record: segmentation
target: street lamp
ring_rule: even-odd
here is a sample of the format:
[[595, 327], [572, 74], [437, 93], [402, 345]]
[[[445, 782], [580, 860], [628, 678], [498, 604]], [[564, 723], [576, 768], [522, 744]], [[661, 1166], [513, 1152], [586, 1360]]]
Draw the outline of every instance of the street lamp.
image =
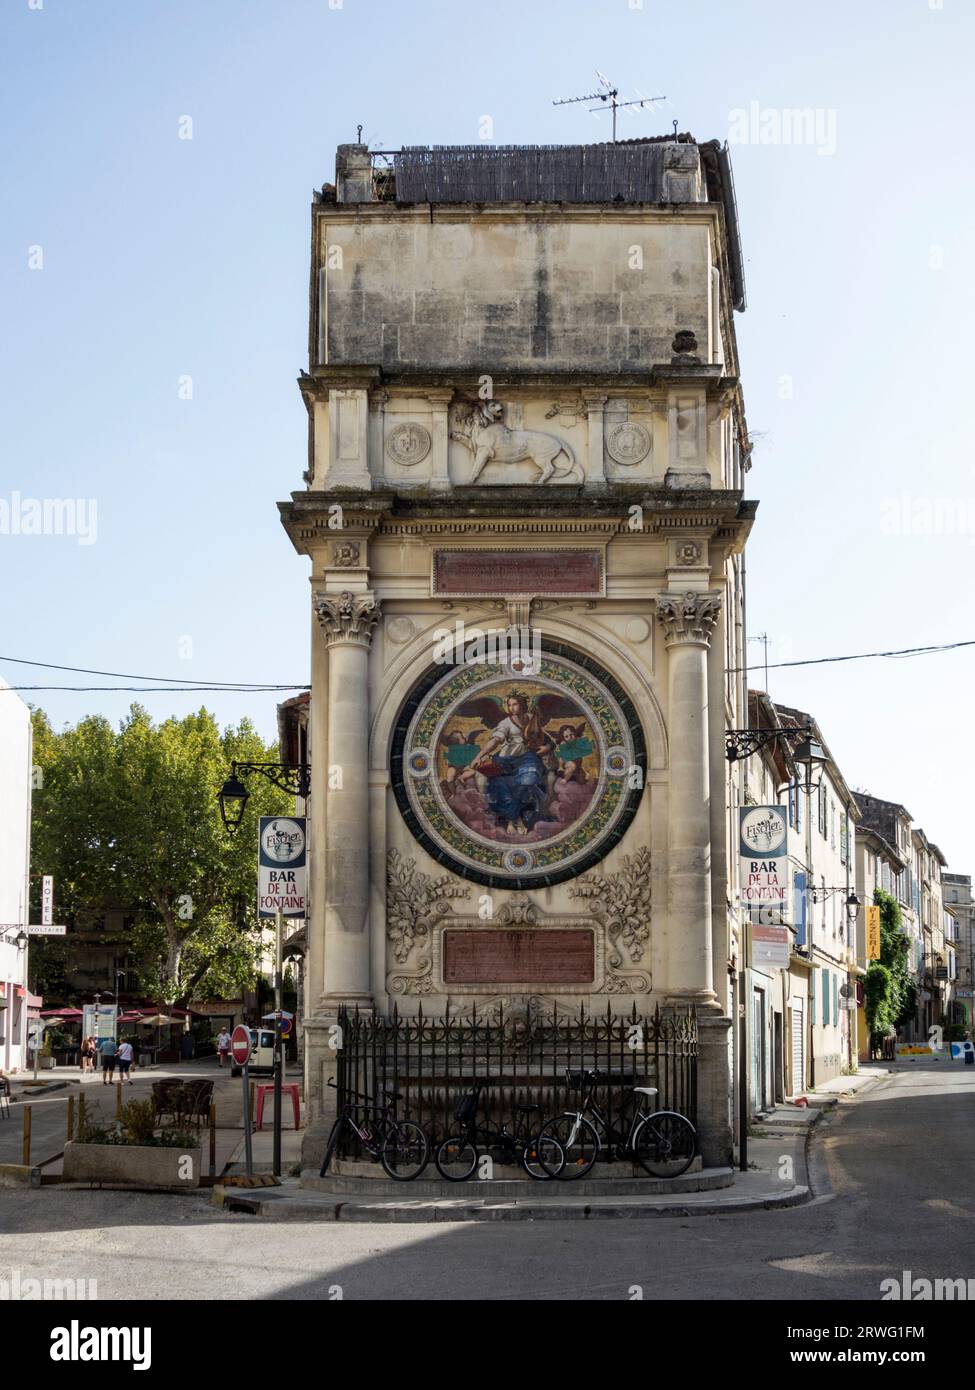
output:
[[241, 778], [256, 772], [283, 790], [306, 799], [310, 793], [310, 763], [266, 763], [233, 761], [231, 773], [217, 794], [222, 821], [229, 836], [239, 829], [250, 794]]
[[249, 794], [246, 787], [233, 772], [218, 792], [218, 799], [222, 821], [228, 834], [232, 834], [240, 827]]
[[828, 762], [827, 756], [821, 744], [809, 734], [796, 747], [793, 754], [794, 762], [805, 769], [805, 781], [799, 784], [802, 790], [809, 796], [819, 788], [820, 782], [812, 780], [818, 771], [821, 780], [822, 771]]

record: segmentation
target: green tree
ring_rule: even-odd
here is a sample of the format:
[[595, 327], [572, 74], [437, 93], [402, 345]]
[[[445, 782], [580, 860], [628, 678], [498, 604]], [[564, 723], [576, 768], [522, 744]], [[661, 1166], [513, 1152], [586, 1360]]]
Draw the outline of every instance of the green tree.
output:
[[42, 711], [34, 711], [34, 760], [43, 777], [34, 794], [32, 855], [34, 872], [55, 874], [60, 918], [70, 926], [83, 913], [122, 908], [136, 919], [130, 946], [145, 990], [171, 1005], [193, 996], [233, 994], [252, 977], [261, 944], [256, 910], [257, 816], [287, 813], [291, 797], [258, 775], [249, 780], [250, 797], [241, 827], [233, 837], [224, 831], [216, 797], [232, 761], [278, 761], [277, 747], [265, 745], [247, 719], [221, 732], [208, 710], [155, 724], [143, 707], [134, 704], [116, 731], [102, 716], [90, 716], [57, 734]]
[[868, 969], [865, 982], [865, 1007], [868, 1027], [872, 1033], [884, 1036], [891, 1026], [902, 1026], [910, 1021], [916, 1009], [916, 988], [908, 967], [910, 940], [903, 930], [901, 908], [896, 898], [878, 888], [874, 894], [874, 902], [881, 910], [879, 961], [872, 963]]

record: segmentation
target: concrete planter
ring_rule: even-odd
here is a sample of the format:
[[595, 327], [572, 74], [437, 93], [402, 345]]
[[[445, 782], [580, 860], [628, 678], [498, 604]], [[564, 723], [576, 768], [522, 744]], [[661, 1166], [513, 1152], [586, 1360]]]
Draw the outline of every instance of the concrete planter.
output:
[[64, 1146], [63, 1181], [118, 1187], [147, 1188], [179, 1191], [195, 1189], [200, 1185], [202, 1146], [182, 1148], [88, 1144], [71, 1141]]

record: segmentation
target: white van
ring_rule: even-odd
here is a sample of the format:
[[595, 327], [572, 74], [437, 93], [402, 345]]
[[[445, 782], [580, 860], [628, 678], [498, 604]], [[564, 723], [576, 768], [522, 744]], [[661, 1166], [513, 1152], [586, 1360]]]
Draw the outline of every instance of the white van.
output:
[[[250, 1028], [251, 1052], [248, 1065], [251, 1073], [273, 1073], [274, 1057], [274, 1028], [269, 1029], [262, 1025], [259, 1029]], [[232, 1061], [231, 1070], [232, 1076], [239, 1076], [242, 1068]]]

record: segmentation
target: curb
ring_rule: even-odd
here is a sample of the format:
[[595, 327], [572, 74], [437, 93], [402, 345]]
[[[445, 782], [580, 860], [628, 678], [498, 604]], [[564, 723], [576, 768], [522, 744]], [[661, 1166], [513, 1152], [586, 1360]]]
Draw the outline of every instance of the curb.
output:
[[217, 1187], [213, 1190], [212, 1204], [230, 1212], [245, 1213], [277, 1221], [301, 1220], [330, 1222], [421, 1223], [560, 1220], [637, 1219], [715, 1215], [800, 1206], [811, 1199], [809, 1187], [796, 1185], [786, 1193], [764, 1197], [747, 1197], [691, 1205], [677, 1202], [620, 1205], [611, 1201], [566, 1203], [499, 1202], [491, 1205], [418, 1203], [414, 1205], [354, 1202], [346, 1200], [292, 1203], [285, 1198], [272, 1199]]
[[65, 1080], [57, 1082], [46, 1083], [42, 1086], [28, 1090], [20, 1090], [10, 1095], [10, 1104], [30, 1102], [34, 1099], [46, 1096], [54, 1092], [64, 1090], [80, 1083], [73, 1081]]
[[10, 1188], [24, 1186], [29, 1186], [35, 1188], [41, 1186], [41, 1169], [37, 1167], [10, 1163], [0, 1163], [0, 1188]]

